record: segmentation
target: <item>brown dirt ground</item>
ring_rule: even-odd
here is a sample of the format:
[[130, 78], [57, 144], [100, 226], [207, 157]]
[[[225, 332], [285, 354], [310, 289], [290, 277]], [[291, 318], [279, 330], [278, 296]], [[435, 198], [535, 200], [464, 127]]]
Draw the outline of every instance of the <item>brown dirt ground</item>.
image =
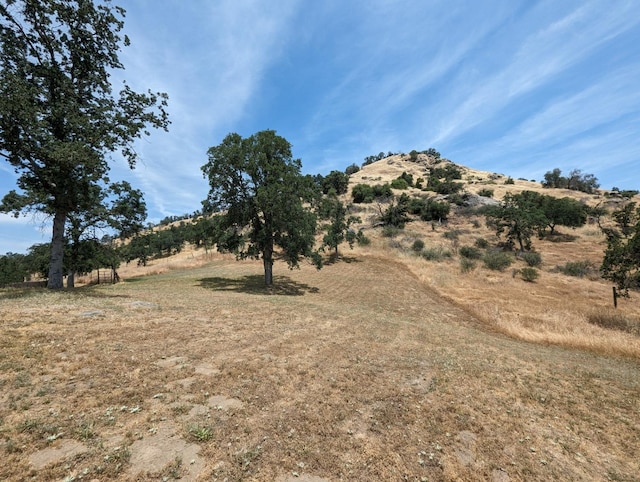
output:
[[320, 271], [308, 266], [291, 272], [276, 263], [276, 288], [266, 291], [262, 286], [260, 262], [239, 262], [216, 254], [206, 265], [174, 270], [113, 285], [83, 288], [70, 292], [0, 290], [0, 479], [10, 481], [37, 480], [295, 480], [318, 481], [357, 480], [638, 480], [640, 433], [640, 366], [637, 359], [604, 356], [588, 351], [527, 342], [507, 337], [436, 292], [427, 274], [428, 265], [413, 270], [377, 248], [356, 251]]

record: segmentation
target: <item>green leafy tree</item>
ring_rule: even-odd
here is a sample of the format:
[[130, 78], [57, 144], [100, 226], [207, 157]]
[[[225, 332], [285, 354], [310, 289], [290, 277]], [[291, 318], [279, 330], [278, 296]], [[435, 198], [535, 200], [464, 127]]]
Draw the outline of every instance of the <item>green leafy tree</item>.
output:
[[348, 188], [349, 179], [349, 175], [345, 173], [338, 171], [334, 170], [324, 177], [322, 181], [322, 190], [323, 194], [327, 194], [332, 192], [338, 195], [346, 193]]
[[22, 282], [29, 275], [29, 271], [26, 260], [26, 256], [22, 254], [11, 253], [7, 253], [4, 255], [0, 256], [0, 286], [12, 283]]
[[298, 267], [302, 257], [311, 257], [319, 268], [320, 264], [319, 254], [313, 251], [316, 227], [316, 216], [304, 202], [311, 202], [316, 194], [310, 178], [300, 175], [301, 161], [292, 159], [291, 146], [288, 141], [271, 130], [264, 130], [244, 139], [236, 133], [228, 134], [221, 144], [208, 150], [208, 163], [201, 167], [212, 188], [203, 204], [205, 212], [220, 212], [220, 225], [222, 233], [218, 241], [218, 249], [234, 252], [240, 258], [263, 259], [265, 285], [273, 285], [273, 268], [275, 248], [279, 246], [283, 258], [291, 268]]
[[609, 227], [600, 226], [607, 237], [607, 247], [601, 268], [603, 278], [610, 280], [617, 286], [619, 296], [629, 297], [629, 288], [640, 288], [640, 210], [635, 202], [631, 202], [612, 214], [615, 226]]
[[350, 176], [351, 175], [356, 173], [360, 171], [360, 167], [357, 164], [353, 163], [345, 169], [345, 173]]
[[[65, 255], [68, 259], [65, 264], [67, 268], [67, 288], [73, 288], [76, 273], [85, 273], [104, 266], [103, 261], [110, 260], [108, 267], [112, 269], [113, 273], [117, 276], [116, 270], [119, 264], [115, 256], [104, 257], [105, 249], [96, 247], [97, 239], [96, 230], [115, 229], [118, 236], [123, 239], [132, 237], [141, 231], [147, 214], [142, 192], [132, 188], [128, 182], [124, 181], [119, 183], [114, 183], [107, 189], [102, 189], [99, 184], [94, 184], [88, 192], [94, 196], [94, 201], [87, 204], [88, 208], [82, 212], [74, 213], [69, 213], [67, 221], [66, 237], [70, 245]], [[86, 258], [93, 253], [96, 257], [93, 261]]]
[[321, 201], [320, 208], [320, 218], [329, 222], [323, 224], [322, 228], [326, 233], [323, 238], [322, 248], [328, 248], [334, 251], [335, 258], [339, 255], [338, 249], [339, 245], [346, 241], [352, 249], [354, 244], [362, 236], [361, 232], [355, 232], [351, 227], [353, 224], [362, 221], [358, 216], [349, 215], [347, 207], [335, 196], [328, 196]]
[[560, 225], [573, 228], [583, 227], [587, 220], [587, 209], [585, 205], [574, 199], [568, 197], [558, 198], [551, 196], [543, 196], [541, 199], [541, 208], [547, 220], [547, 225], [550, 229], [551, 234], [553, 235], [556, 225]]
[[544, 181], [542, 181], [542, 186], [546, 188], [566, 188], [568, 183], [567, 178], [562, 176], [562, 171], [558, 168], [556, 168], [551, 171], [546, 172], [544, 176]]
[[524, 191], [518, 194], [506, 193], [501, 206], [488, 210], [487, 215], [488, 225], [494, 227], [498, 236], [505, 235], [507, 245], [511, 248], [518, 244], [520, 251], [531, 250], [531, 237], [547, 225], [548, 221], [540, 207], [540, 194], [530, 191]]
[[97, 185], [107, 186], [109, 167], [106, 154], [118, 151], [122, 153], [132, 168], [136, 165], [137, 155], [131, 144], [134, 140], [148, 134], [148, 127], [167, 128], [166, 93], [136, 93], [126, 83], [117, 97], [113, 95], [110, 77], [114, 71], [123, 68], [118, 56], [122, 44], [128, 45], [128, 38], [119, 36], [123, 25], [124, 9], [106, 4], [95, 4], [90, 0], [8, 0], [0, 3], [0, 153], [18, 173], [17, 191], [12, 191], [3, 198], [0, 210], [17, 214], [34, 209], [53, 217], [53, 225], [48, 274], [48, 288], [59, 289], [63, 287], [64, 232], [68, 217], [92, 210], [96, 199], [91, 193]]
[[382, 223], [386, 226], [392, 226], [396, 228], [403, 229], [406, 223], [411, 221], [409, 214], [409, 196], [403, 195], [395, 202], [389, 205], [387, 209], [382, 213], [381, 218]]

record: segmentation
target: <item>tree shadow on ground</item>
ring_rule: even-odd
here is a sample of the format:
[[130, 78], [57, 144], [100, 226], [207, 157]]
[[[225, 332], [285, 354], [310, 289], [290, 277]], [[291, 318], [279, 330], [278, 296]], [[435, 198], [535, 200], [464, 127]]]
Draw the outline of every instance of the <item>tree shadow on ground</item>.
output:
[[339, 262], [350, 263], [360, 262], [362, 261], [354, 256], [352, 257], [341, 254], [337, 256], [333, 253], [323, 260], [323, 265], [328, 266], [333, 265]]
[[231, 291], [241, 293], [261, 295], [272, 295], [301, 296], [307, 293], [318, 293], [318, 288], [302, 283], [296, 282], [285, 276], [274, 276], [274, 281], [272, 286], [267, 287], [264, 283], [264, 277], [260, 275], [248, 275], [241, 278], [230, 278], [216, 277], [204, 278], [199, 280], [200, 286], [204, 288], [216, 291]]

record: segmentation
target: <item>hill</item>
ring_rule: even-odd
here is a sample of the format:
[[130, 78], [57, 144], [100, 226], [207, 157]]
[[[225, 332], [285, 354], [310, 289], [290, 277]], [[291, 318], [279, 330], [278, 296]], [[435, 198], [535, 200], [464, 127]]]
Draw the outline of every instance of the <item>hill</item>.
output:
[[[541, 255], [540, 277], [531, 284], [509, 269], [496, 272], [479, 263], [472, 269], [462, 271], [460, 251], [480, 238], [492, 245], [498, 241], [481, 216], [466, 206], [454, 207], [446, 223], [414, 221], [390, 235], [377, 226], [380, 204], [355, 205], [371, 244], [342, 249], [342, 257], [318, 271], [309, 264], [290, 272], [276, 262], [274, 288], [264, 290], [260, 263], [191, 247], [172, 257], [153, 260], [141, 268], [132, 263], [119, 269], [124, 282], [63, 291], [0, 289], [0, 429], [3, 434], [1, 480], [264, 480], [321, 482], [339, 480], [634, 480], [640, 471], [636, 450], [640, 439], [640, 336], [633, 330], [639, 317], [636, 296], [611, 308], [611, 286], [594, 275], [574, 278], [555, 268], [572, 260], [600, 264], [604, 239], [595, 225], [563, 231], [557, 240], [534, 239], [534, 249]], [[416, 178], [429, 166], [398, 157], [370, 164], [351, 177], [350, 189], [359, 182], [386, 182], [410, 170]], [[507, 192], [537, 188], [536, 183], [518, 180], [504, 185], [508, 177], [465, 169], [462, 181], [469, 192], [492, 187], [497, 200]], [[544, 189], [545, 194], [582, 196], [590, 204], [606, 200], [604, 196]], [[629, 330], [602, 328], [595, 320], [623, 320]], [[416, 239], [425, 243], [419, 254], [413, 248]], [[519, 270], [526, 263], [517, 258], [512, 267]], [[434, 195], [411, 188], [414, 195]]]

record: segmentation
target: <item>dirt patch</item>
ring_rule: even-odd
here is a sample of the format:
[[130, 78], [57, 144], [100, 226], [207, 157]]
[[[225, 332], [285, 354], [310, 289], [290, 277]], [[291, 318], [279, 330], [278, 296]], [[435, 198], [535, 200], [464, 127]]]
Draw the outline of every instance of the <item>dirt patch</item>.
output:
[[200, 446], [196, 444], [187, 442], [178, 435], [174, 426], [168, 423], [160, 425], [152, 434], [147, 435], [140, 440], [136, 440], [131, 446], [130, 466], [126, 472], [133, 476], [160, 474], [167, 473], [174, 478], [187, 482], [195, 481], [204, 470], [204, 461], [200, 454]]
[[74, 440], [58, 440], [55, 445], [38, 451], [29, 456], [29, 462], [36, 470], [40, 470], [51, 464], [57, 464], [71, 459], [77, 455], [83, 454], [89, 450], [85, 445]]

